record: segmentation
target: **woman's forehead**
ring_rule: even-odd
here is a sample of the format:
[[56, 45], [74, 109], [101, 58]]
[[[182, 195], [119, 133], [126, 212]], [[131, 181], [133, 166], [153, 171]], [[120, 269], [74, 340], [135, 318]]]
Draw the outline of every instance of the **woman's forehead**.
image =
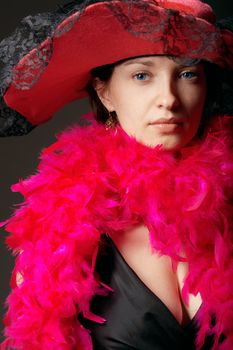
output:
[[164, 63], [170, 62], [174, 62], [175, 65], [184, 66], [193, 66], [198, 65], [203, 62], [202, 61], [198, 59], [192, 59], [184, 57], [180, 57], [164, 55], [144, 55], [146, 56], [131, 57], [123, 61], [117, 63], [116, 65], [128, 66], [136, 64], [139, 64], [144, 65], [148, 67], [154, 67], [154, 66], [159, 64], [160, 65]]

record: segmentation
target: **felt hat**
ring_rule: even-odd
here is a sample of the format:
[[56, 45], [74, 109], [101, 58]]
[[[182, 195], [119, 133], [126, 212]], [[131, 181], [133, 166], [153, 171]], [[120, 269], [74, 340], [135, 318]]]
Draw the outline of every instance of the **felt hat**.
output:
[[17, 29], [13, 35], [0, 43], [0, 60], [5, 64], [0, 75], [1, 83], [2, 110], [12, 110], [17, 116], [21, 115], [32, 125], [37, 125], [51, 118], [57, 110], [72, 101], [86, 96], [86, 87], [91, 78], [91, 70], [96, 67], [116, 62], [127, 58], [139, 56], [161, 54], [209, 61], [223, 68], [233, 70], [233, 34], [230, 30], [216, 26], [216, 19], [212, 9], [209, 5], [198, 0], [115, 0], [95, 1], [73, 1], [59, 8], [55, 12], [26, 17], [22, 22], [21, 28]]

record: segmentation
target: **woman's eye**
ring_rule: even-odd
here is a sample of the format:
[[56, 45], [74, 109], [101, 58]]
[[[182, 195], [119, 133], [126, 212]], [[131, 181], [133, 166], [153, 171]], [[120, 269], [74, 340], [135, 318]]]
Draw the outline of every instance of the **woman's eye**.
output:
[[139, 73], [138, 73], [134, 75], [134, 79], [138, 80], [139, 81], [143, 81], [148, 80], [149, 76], [147, 73], [141, 73], [143, 72]]
[[188, 71], [184, 71], [186, 72], [182, 72], [180, 75], [180, 77], [187, 79], [191, 79], [197, 77], [198, 74], [196, 72]]

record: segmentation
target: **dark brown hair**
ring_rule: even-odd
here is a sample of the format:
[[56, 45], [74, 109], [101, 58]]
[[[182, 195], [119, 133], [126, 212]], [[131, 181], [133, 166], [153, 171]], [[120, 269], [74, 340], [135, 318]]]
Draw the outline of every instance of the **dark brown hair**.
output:
[[[106, 65], [95, 68], [91, 71], [92, 79], [87, 86], [86, 90], [87, 90], [91, 106], [96, 116], [97, 121], [104, 124], [107, 120], [109, 117], [109, 112], [102, 103], [98, 96], [97, 92], [93, 86], [93, 80], [96, 78], [100, 79], [103, 82], [107, 82], [110, 80], [115, 67], [118, 64], [108, 64], [110, 65]], [[112, 115], [116, 118], [116, 113], [112, 111]]]

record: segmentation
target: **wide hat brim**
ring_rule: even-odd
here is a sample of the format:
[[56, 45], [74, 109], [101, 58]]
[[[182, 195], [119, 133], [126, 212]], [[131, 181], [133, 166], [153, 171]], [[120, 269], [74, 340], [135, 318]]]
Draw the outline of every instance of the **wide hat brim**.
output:
[[68, 16], [55, 29], [52, 36], [43, 41], [38, 47], [32, 50], [20, 60], [13, 70], [12, 81], [4, 96], [6, 104], [24, 116], [34, 125], [44, 122], [53, 116], [55, 112], [70, 102], [86, 96], [86, 87], [91, 78], [90, 72], [93, 68], [132, 57], [159, 54], [163, 54], [196, 59], [203, 59], [214, 63], [222, 67], [233, 68], [233, 36], [231, 32], [221, 30], [205, 19], [193, 16], [182, 11], [167, 9], [151, 1], [126, 2], [122, 1], [110, 1], [108, 2], [99, 2], [88, 6], [81, 13], [77, 11]]

